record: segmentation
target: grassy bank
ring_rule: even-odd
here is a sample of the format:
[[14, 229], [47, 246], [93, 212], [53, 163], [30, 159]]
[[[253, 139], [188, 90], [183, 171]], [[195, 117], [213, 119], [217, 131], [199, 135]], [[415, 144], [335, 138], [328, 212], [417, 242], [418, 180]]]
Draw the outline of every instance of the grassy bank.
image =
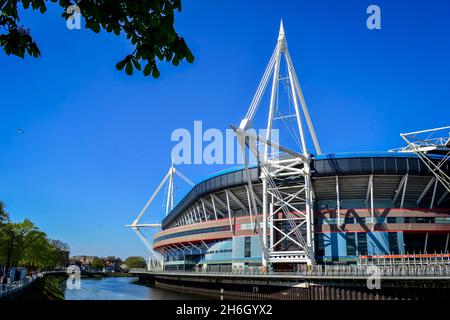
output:
[[22, 294], [16, 299], [18, 300], [31, 301], [29, 300], [37, 301], [60, 300], [64, 300], [64, 294], [65, 282], [68, 277], [61, 275], [48, 275], [43, 278], [38, 279]]
[[[14, 300], [29, 301], [39, 301], [60, 300], [64, 300], [64, 293], [66, 285], [67, 275], [53, 275], [49, 274], [51, 275], [47, 275], [43, 278], [38, 279], [34, 282], [22, 293]], [[132, 277], [132, 275], [128, 273], [106, 273], [102, 274], [82, 274], [81, 278], [100, 279], [107, 277]]]

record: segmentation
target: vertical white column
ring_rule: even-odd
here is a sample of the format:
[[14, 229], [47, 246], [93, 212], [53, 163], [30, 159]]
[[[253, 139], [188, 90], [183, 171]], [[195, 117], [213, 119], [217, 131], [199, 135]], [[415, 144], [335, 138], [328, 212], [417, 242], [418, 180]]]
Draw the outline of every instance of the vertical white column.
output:
[[373, 175], [371, 180], [370, 187], [370, 192], [371, 210], [372, 228], [372, 230], [375, 224], [374, 209], [374, 202], [373, 185]]
[[233, 232], [232, 222], [231, 213], [231, 209], [230, 205], [229, 196], [227, 190], [225, 190], [226, 198], [227, 202], [227, 206], [229, 219], [230, 231]]
[[267, 202], [268, 204], [267, 197], [268, 197], [267, 192], [267, 182], [266, 178], [264, 174], [262, 174], [262, 181], [263, 191], [262, 189], [263, 195], [263, 200], [262, 198], [263, 205], [262, 216], [263, 232], [262, 239], [263, 237], [262, 246], [263, 246], [262, 251], [262, 261], [263, 267], [267, 268], [268, 266], [268, 262], [265, 256], [264, 251], [268, 252], [267, 251]]
[[219, 219], [217, 217], [217, 212], [215, 204], [214, 197], [211, 195], [210, 195], [213, 207], [213, 208], [215, 219], [215, 220]]
[[[268, 118], [266, 136], [266, 140], [270, 140], [273, 121], [273, 117], [274, 111], [276, 94], [277, 90], [279, 77], [280, 57], [281, 52], [280, 47], [280, 38], [279, 40], [275, 55], [275, 63], [272, 84], [272, 89], [271, 93], [269, 114]], [[267, 179], [265, 176], [265, 172], [262, 173], [263, 195], [263, 206], [262, 210], [263, 218], [263, 250], [267, 252], [268, 244], [268, 227], [267, 223], [268, 207], [268, 190]], [[269, 145], [265, 144], [264, 155], [263, 161], [266, 163], [268, 160]], [[263, 257], [263, 266], [268, 268], [268, 261]]]
[[337, 216], [337, 222], [339, 229], [341, 225], [340, 202], [340, 198], [339, 187], [339, 179], [337, 175], [336, 175], [335, 179], [336, 183], [336, 198]]

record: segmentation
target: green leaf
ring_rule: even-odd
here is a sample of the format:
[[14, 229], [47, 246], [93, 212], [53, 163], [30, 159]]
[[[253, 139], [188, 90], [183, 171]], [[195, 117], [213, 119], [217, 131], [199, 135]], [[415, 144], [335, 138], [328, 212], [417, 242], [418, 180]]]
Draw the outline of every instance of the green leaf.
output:
[[116, 65], [116, 69], [120, 71], [121, 70], [124, 68], [126, 63], [127, 63], [128, 59], [126, 58], [124, 59], [118, 63]]
[[[13, 34], [12, 29], [19, 29], [17, 24], [21, 19], [20, 15], [25, 10], [37, 10], [43, 13], [47, 11], [47, 3], [57, 3], [62, 9], [61, 15], [65, 20], [69, 15], [66, 11], [69, 5], [77, 4], [81, 10], [84, 22], [84, 28], [97, 33], [103, 30], [125, 38], [131, 47], [132, 54], [115, 64], [116, 70], [124, 70], [129, 75], [133, 74], [134, 69], [141, 71], [147, 76], [151, 74], [156, 78], [160, 76], [160, 72], [156, 66], [155, 59], [170, 61], [174, 65], [178, 65], [185, 60], [191, 64], [195, 58], [182, 37], [176, 31], [174, 27], [175, 10], [181, 10], [181, 0], [152, 0], [142, 1], [124, 0], [106, 1], [70, 0], [0, 0], [1, 5], [0, 20], [0, 28], [8, 24], [8, 29], [0, 35], [0, 48], [6, 54], [22, 57], [26, 55], [36, 57], [40, 56], [40, 51], [30, 35], [26, 37], [22, 34]], [[17, 10], [20, 3], [23, 10]], [[134, 55], [134, 59], [129, 58]]]
[[141, 70], [141, 66], [137, 59], [136, 59], [134, 56], [131, 60], [134, 66], [137, 70]]
[[152, 71], [152, 64], [150, 63], [146, 63], [148, 64], [144, 67], [143, 74], [146, 76], [150, 75]]
[[132, 75], [133, 73], [133, 66], [131, 62], [132, 61], [128, 61], [126, 64], [126, 72], [128, 75]]
[[158, 78], [160, 75], [160, 73], [156, 66], [154, 66], [153, 70], [152, 75], [154, 78]]

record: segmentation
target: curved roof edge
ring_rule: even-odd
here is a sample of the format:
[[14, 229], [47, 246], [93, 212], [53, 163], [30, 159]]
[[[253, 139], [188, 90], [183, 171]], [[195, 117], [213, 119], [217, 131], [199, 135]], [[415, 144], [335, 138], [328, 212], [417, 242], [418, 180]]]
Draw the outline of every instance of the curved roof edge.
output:
[[[224, 186], [217, 188], [213, 188], [210, 190], [206, 190], [210, 187], [205, 187], [204, 183], [221, 176], [245, 170], [245, 165], [241, 165], [222, 170], [211, 174], [199, 180], [190, 190], [168, 215], [163, 219], [162, 223], [163, 227], [169, 223], [177, 214], [180, 211], [193, 200], [193, 198], [213, 189], [219, 189], [231, 186]], [[353, 152], [333, 153], [317, 155], [312, 155], [313, 160], [329, 160], [338, 159], [361, 158], [418, 158], [417, 154], [404, 152], [385, 152]], [[256, 180], [260, 177], [254, 169], [258, 169], [257, 164], [249, 165], [249, 169], [253, 169], [252, 180]], [[442, 158], [442, 156], [436, 155], [430, 156], [437, 159]]]

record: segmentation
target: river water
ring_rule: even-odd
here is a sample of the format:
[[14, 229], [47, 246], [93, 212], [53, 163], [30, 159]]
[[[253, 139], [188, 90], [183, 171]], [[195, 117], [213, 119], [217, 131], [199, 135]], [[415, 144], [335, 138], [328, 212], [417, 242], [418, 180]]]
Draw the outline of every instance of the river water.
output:
[[133, 283], [138, 278], [128, 277], [103, 277], [105, 278], [93, 279], [81, 279], [81, 289], [65, 289], [65, 299], [68, 300], [192, 300], [201, 299], [202, 297], [195, 295], [180, 293], [173, 291], [150, 287]]

